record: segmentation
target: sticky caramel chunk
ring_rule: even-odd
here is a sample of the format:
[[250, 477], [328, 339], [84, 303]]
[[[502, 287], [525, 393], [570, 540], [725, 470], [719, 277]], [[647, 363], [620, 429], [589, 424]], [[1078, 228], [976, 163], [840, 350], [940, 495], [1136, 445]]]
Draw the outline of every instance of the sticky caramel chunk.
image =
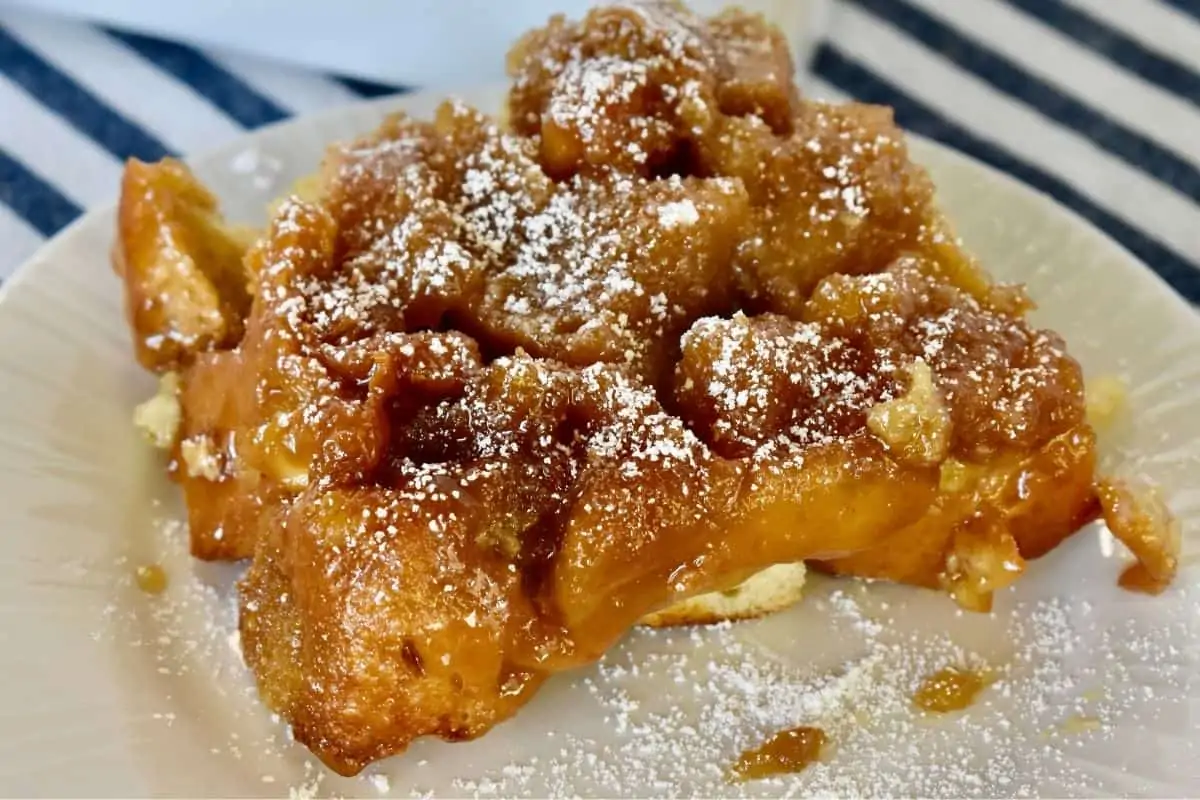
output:
[[1137, 560], [1121, 574], [1119, 584], [1127, 589], [1148, 594], [1159, 594], [1171, 583], [1178, 569], [1179, 554], [1182, 547], [1182, 532], [1180, 523], [1172, 514], [1154, 488], [1131, 481], [1107, 478], [1098, 482], [1097, 491], [1105, 522], [1112, 534], [1128, 548]]
[[751, 318], [739, 314], [730, 319], [702, 318], [685, 334], [676, 379], [676, 395], [681, 413], [689, 424], [725, 456], [747, 456], [782, 439], [784, 448], [792, 443], [802, 446], [826, 442], [862, 431], [868, 410], [896, 392], [895, 365], [881, 365], [873, 354], [847, 339], [829, 335], [820, 324], [796, 322], [781, 316], [766, 314]]
[[542, 212], [523, 221], [522, 241], [512, 262], [491, 276], [478, 315], [482, 340], [504, 352], [518, 346], [531, 353], [582, 366], [597, 362], [622, 363], [653, 382], [665, 370], [675, 342], [694, 318], [732, 306], [731, 257], [746, 210], [745, 194], [735, 182], [689, 178], [648, 182], [638, 179], [614, 183], [572, 184], [560, 190]]
[[[371, 761], [390, 754], [418, 735], [438, 735], [449, 740], [474, 738], [517, 710], [538, 686], [543, 675], [509, 668], [505, 646], [514, 625], [530, 616], [520, 574], [502, 554], [474, 543], [476, 527], [497, 524], [490, 516], [520, 511], [510, 505], [484, 507], [472, 491], [430, 466], [394, 488], [375, 487], [315, 489], [306, 493], [266, 537], [242, 587], [241, 637], [247, 661], [259, 677], [264, 702], [286, 715], [296, 736], [336, 770], [351, 775]], [[499, 478], [487, 476], [482, 466], [459, 476], [465, 481], [512, 480], [512, 471]]]
[[787, 133], [792, 129], [794, 117], [800, 107], [798, 91], [792, 80], [795, 68], [786, 40], [779, 29], [769, 24], [759, 15], [746, 13], [736, 7], [730, 7], [707, 21], [707, 31], [718, 53], [717, 108], [721, 113], [732, 116], [755, 117], [762, 119], [777, 133]]
[[756, 780], [776, 775], [800, 772], [819, 759], [826, 740], [826, 735], [822, 729], [809, 726], [802, 726], [778, 732], [756, 748], [749, 749], [741, 755], [731, 771], [738, 781]]
[[675, 1], [595, 8], [578, 24], [556, 16], [549, 25], [526, 35], [509, 54], [509, 73], [514, 81], [509, 99], [510, 120], [517, 133], [540, 138], [540, 160], [555, 179], [583, 173], [621, 171], [645, 177], [676, 166], [688, 156], [685, 145], [697, 125], [682, 108], [703, 108], [722, 115], [755, 114], [780, 131], [789, 130], [799, 97], [792, 81], [793, 66], [782, 34], [759, 18], [732, 9], [710, 20], [698, 19]]
[[[1031, 328], [1024, 320], [985, 309], [968, 294], [929, 275], [917, 259], [903, 257], [883, 272], [862, 276], [835, 275], [822, 282], [801, 310], [802, 322], [775, 315], [700, 320], [683, 338], [683, 356], [677, 374], [677, 397], [689, 422], [732, 453], [744, 453], [782, 432], [806, 442], [868, 425], [869, 412], [878, 418], [889, 403], [921, 397], [923, 415], [936, 417], [932, 458], [916, 460], [934, 465], [951, 453], [967, 461], [982, 460], [1003, 451], [1031, 449], [1085, 421], [1082, 374], [1056, 334]], [[899, 430], [880, 437], [901, 444]], [[797, 419], [809, 419], [805, 426], [796, 428]]]

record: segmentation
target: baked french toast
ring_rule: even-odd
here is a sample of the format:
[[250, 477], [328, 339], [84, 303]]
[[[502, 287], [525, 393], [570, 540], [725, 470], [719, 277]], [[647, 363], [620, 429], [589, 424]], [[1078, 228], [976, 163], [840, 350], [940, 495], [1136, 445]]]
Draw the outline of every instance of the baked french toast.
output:
[[[1103, 512], [1115, 519], [1132, 501], [1095, 477], [1095, 437], [1086, 417], [1082, 371], [1056, 334], [1031, 325], [1023, 289], [995, 283], [956, 242], [888, 109], [801, 99], [783, 38], [761, 19], [733, 10], [706, 20], [670, 2], [595, 9], [578, 23], [556, 18], [513, 48], [507, 126], [451, 100], [428, 122], [394, 114], [370, 135], [331, 148], [311, 192], [282, 199], [252, 245], [219, 220], [211, 195], [177, 162], [128, 165], [115, 248], [141, 363], [178, 378], [164, 382], [170, 469], [186, 496], [192, 552], [201, 559], [251, 560], [240, 586], [242, 647], [263, 699], [328, 766], [347, 775], [421, 737], [474, 738], [517, 711], [549, 675], [594, 661], [632, 625], [717, 621], [770, 612], [798, 599], [805, 567], [943, 589], [966, 609], [983, 610], [1036, 559]], [[1168, 584], [1175, 567], [1166, 517], [1150, 527], [1125, 526], [1151, 589]]]

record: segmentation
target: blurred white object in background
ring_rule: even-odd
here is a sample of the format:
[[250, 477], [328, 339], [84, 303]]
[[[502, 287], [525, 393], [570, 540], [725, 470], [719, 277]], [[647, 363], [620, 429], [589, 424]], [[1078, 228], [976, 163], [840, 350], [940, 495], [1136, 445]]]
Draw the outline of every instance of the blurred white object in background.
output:
[[[461, 85], [499, 80], [504, 77], [504, 56], [509, 45], [523, 32], [542, 23], [556, 11], [577, 17], [597, 3], [586, 0], [291, 0], [243, 0], [239, 3], [197, 0], [0, 0], [0, 4], [17, 5], [120, 27], [208, 47], [228, 49], [351, 76], [411, 86]], [[699, 13], [710, 14], [731, 3], [763, 14], [785, 30], [799, 66], [805, 62], [824, 25], [828, 0], [690, 0], [689, 5]]]

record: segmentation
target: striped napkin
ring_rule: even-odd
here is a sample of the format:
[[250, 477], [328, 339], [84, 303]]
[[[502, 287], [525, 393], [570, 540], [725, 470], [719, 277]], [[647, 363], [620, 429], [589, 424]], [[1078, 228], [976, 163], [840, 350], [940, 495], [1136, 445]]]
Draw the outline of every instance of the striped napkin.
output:
[[[812, 94], [840, 99], [852, 98], [894, 106], [899, 124], [986, 162], [1043, 191], [1092, 222], [1149, 265], [1189, 301], [1200, 304], [1200, 0], [836, 0], [805, 78]], [[150, 159], [211, 148], [259, 126], [292, 116], [402, 89], [191, 47], [142, 35], [0, 8], [0, 279], [6, 277], [44, 241], [88, 208], [112, 202], [124, 157]]]

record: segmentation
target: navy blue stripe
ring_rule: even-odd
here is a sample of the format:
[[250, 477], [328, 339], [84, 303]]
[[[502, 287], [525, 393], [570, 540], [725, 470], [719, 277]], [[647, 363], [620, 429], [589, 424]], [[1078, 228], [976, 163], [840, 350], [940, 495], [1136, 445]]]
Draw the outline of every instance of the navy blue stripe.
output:
[[130, 32], [105, 29], [107, 33], [162, 69], [188, 85], [244, 127], [254, 128], [286, 118], [291, 114], [197, 50], [184, 45]]
[[1161, 0], [1165, 3], [1196, 18], [1200, 22], [1200, 2], [1197, 0]]
[[1176, 61], [1150, 50], [1134, 39], [1094, 18], [1090, 15], [1059, 0], [1005, 0], [1010, 4], [1090, 48], [1108, 57], [1125, 68], [1200, 107], [1200, 74]]
[[[1200, 269], [1169, 248], [1123, 220], [1098, 206], [1083, 193], [991, 142], [983, 139], [925, 106], [828, 44], [822, 44], [818, 50], [813, 69], [822, 79], [863, 101], [894, 107], [898, 124], [912, 131], [937, 140], [1006, 172], [1054, 198], [1103, 230], [1148, 265], [1193, 304], [1200, 301]], [[1063, 270], [1086, 270], [1087, 264], [1064, 265]]]
[[932, 50], [1014, 98], [1036, 109], [1049, 119], [1069, 127], [1115, 156], [1200, 203], [1200, 169], [1150, 140], [1136, 133], [1104, 114], [1053, 87], [1021, 68], [1017, 64], [904, 0], [848, 0], [910, 35]]
[[7, 206], [44, 236], [52, 236], [80, 215], [82, 210], [50, 184], [34, 173], [5, 150], [0, 147], [0, 204]]
[[119, 114], [0, 27], [0, 72], [19, 85], [38, 102], [119, 159], [135, 156], [145, 160], [157, 160], [170, 153], [169, 149], [155, 137]]
[[411, 91], [411, 87], [393, 85], [345, 76], [331, 76], [338, 82], [351, 91], [363, 98], [374, 98], [407, 93]]

